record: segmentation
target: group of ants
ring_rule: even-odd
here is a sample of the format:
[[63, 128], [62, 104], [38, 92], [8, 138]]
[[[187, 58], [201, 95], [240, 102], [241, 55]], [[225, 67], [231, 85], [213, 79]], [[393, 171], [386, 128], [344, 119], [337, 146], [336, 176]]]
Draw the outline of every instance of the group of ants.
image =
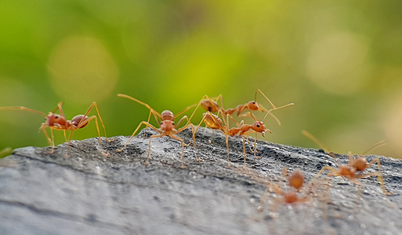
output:
[[[266, 131], [271, 132], [262, 121], [258, 120], [252, 112], [257, 111], [266, 113], [263, 120], [270, 114], [281, 126], [280, 120], [271, 112], [293, 105], [292, 103], [277, 107], [269, 100], [261, 90], [257, 89], [254, 100], [234, 108], [224, 109], [222, 95], [214, 97], [203, 96], [200, 102], [187, 107], [182, 111], [175, 115], [169, 110], [159, 113], [143, 102], [125, 94], [118, 94], [118, 96], [132, 100], [148, 108], [150, 112], [147, 121], [142, 121], [122, 148], [115, 151], [122, 152], [143, 125], [158, 132], [156, 135], [152, 135], [149, 139], [148, 155], [145, 165], [149, 164], [151, 148], [151, 139], [159, 137], [168, 136], [182, 143], [182, 151], [181, 158], [182, 168], [186, 168], [183, 161], [184, 153], [184, 148], [193, 142], [196, 150], [195, 135], [202, 123], [213, 130], [210, 143], [213, 141], [213, 132], [220, 129], [225, 136], [228, 158], [228, 167], [230, 167], [228, 137], [239, 136], [243, 139], [243, 150], [245, 167], [247, 167], [246, 160], [246, 139], [252, 153], [256, 156], [257, 132], [263, 135]], [[273, 205], [303, 203], [311, 200], [314, 181], [326, 170], [330, 170], [327, 174], [326, 191], [329, 192], [329, 178], [339, 176], [346, 178], [359, 186], [357, 200], [358, 205], [362, 189], [362, 184], [358, 179], [366, 178], [372, 176], [377, 176], [385, 196], [393, 194], [386, 191], [383, 181], [379, 157], [368, 163], [364, 156], [370, 151], [384, 144], [384, 140], [372, 146], [369, 150], [356, 158], [349, 152], [349, 163], [345, 165], [338, 162], [338, 169], [325, 165], [309, 183], [305, 183], [304, 176], [300, 170], [295, 170], [290, 175], [285, 167], [282, 174], [287, 180], [288, 187], [283, 187], [281, 183], [277, 184], [264, 180], [262, 182], [266, 185], [267, 189], [261, 199], [259, 210], [261, 210], [271, 190], [279, 196]], [[98, 109], [97, 103], [93, 102], [85, 114], [77, 115], [70, 120], [66, 119], [62, 107], [64, 103], [60, 102], [55, 110], [48, 114], [21, 106], [0, 107], [0, 110], [24, 110], [40, 114], [46, 118], [46, 122], [42, 124], [40, 128], [43, 132], [51, 148], [50, 153], [54, 153], [54, 135], [53, 130], [62, 130], [68, 145], [65, 157], [68, 157], [68, 151], [72, 137], [74, 131], [85, 127], [91, 120], [95, 121], [97, 132], [102, 154], [108, 156], [110, 155], [103, 150], [98, 121], [98, 117], [105, 134], [105, 138], [109, 143], [114, 140], [106, 138], [106, 130]], [[336, 155], [327, 148], [320, 141], [307, 131], [302, 131], [303, 134], [315, 142], [331, 157], [338, 161]], [[200, 106], [206, 110], [200, 122], [197, 126], [190, 122]], [[177, 134], [190, 127], [192, 131], [192, 141], [187, 144]], [[261, 182], [261, 176], [246, 168], [242, 168], [239, 172]], [[261, 94], [270, 104], [272, 108], [268, 109], [257, 102], [257, 94]], [[241, 118], [246, 117], [253, 119], [253, 124], [245, 124], [243, 120], [239, 123], [235, 120], [234, 115]], [[195, 107], [191, 117], [184, 116], [176, 123], [175, 119]], [[363, 172], [370, 167], [377, 162], [378, 171], [367, 173]], [[255, 133], [254, 145], [250, 147], [248, 136]], [[159, 125], [159, 129], [151, 124], [149, 119], [153, 116]], [[98, 115], [88, 116], [93, 107]], [[229, 121], [235, 122], [236, 127], [229, 128]], [[179, 128], [183, 121], [188, 122], [183, 126]], [[71, 132], [67, 139], [66, 130]], [[201, 161], [195, 154], [196, 160]], [[50, 129], [50, 136], [46, 129]], [[217, 104], [220, 100], [221, 105]]]

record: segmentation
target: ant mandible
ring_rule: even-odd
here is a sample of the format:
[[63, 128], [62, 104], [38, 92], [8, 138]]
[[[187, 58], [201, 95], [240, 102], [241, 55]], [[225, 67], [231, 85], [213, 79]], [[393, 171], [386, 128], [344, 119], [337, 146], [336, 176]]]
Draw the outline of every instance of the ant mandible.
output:
[[[129, 139], [126, 143], [121, 149], [117, 149], [116, 151], [119, 152], [123, 151], [142, 125], [144, 124], [147, 128], [149, 127], [158, 132], [160, 135], [152, 135], [149, 139], [149, 144], [147, 160], [146, 159], [145, 165], [149, 164], [150, 153], [151, 149], [151, 141], [153, 138], [167, 136], [179, 141], [182, 142], [182, 153], [181, 158], [182, 168], [187, 168], [184, 165], [184, 147], [190, 145], [191, 141], [189, 144], [185, 144], [184, 140], [176, 136], [174, 136], [183, 131], [190, 126], [193, 130], [194, 128], [187, 116], [183, 116], [175, 126], [174, 119], [179, 116], [192, 107], [196, 105], [189, 106], [175, 116], [171, 111], [167, 110], [164, 111], [160, 114], [153, 109], [147, 104], [132, 97], [124, 94], [118, 94], [118, 97], [121, 97], [133, 100], [134, 101], [147, 107], [150, 111], [149, 118], [148, 116], [148, 121], [142, 121], [135, 130]], [[150, 124], [149, 121], [152, 114], [155, 118], [155, 119], [160, 125], [159, 129]], [[179, 129], [176, 129], [180, 124], [183, 120], [187, 120], [187, 124]], [[158, 118], [160, 118], [160, 122]]]
[[[329, 181], [328, 176], [341, 176], [346, 178], [359, 186], [358, 192], [357, 203], [359, 203], [359, 201], [362, 189], [362, 183], [356, 179], [366, 178], [372, 176], [377, 176], [378, 180], [380, 183], [383, 192], [385, 196], [392, 195], [392, 192], [387, 192], [384, 185], [381, 171], [380, 162], [379, 158], [376, 158], [367, 164], [367, 161], [363, 155], [360, 155], [357, 159], [353, 159], [353, 155], [349, 152], [349, 162], [346, 166], [338, 163], [338, 169], [335, 169], [329, 166], [324, 166], [317, 174], [313, 179], [317, 179], [326, 169], [332, 171], [327, 174], [327, 181]], [[302, 134], [314, 141], [317, 144], [331, 157], [337, 159], [334, 153], [332, 152], [315, 137], [310, 133], [304, 130], [303, 129]], [[363, 171], [371, 166], [373, 163], [377, 163], [379, 169], [377, 172], [373, 172], [365, 174], [362, 174]], [[372, 146], [365, 154], [369, 151], [384, 144], [385, 142], [381, 141]], [[326, 189], [329, 190], [329, 183]]]
[[[85, 127], [91, 120], [95, 120], [96, 127], [98, 135], [98, 139], [101, 147], [101, 151], [103, 155], [108, 156], [110, 155], [104, 151], [102, 145], [102, 141], [100, 135], [99, 127], [96, 115], [89, 117], [87, 116], [94, 106], [95, 107], [100, 121], [104, 130], [106, 140], [109, 142], [113, 141], [113, 139], [109, 140], [106, 136], [106, 130], [98, 109], [96, 101], [92, 103], [92, 104], [84, 115], [78, 115], [72, 118], [72, 120], [67, 120], [65, 116], [62, 108], [63, 102], [59, 102], [56, 109], [51, 112], [47, 115], [42, 112], [21, 106], [5, 107], [0, 107], [0, 110], [23, 110], [32, 112], [40, 114], [46, 118], [46, 122], [42, 124], [39, 130], [42, 130], [48, 142], [51, 147], [50, 153], [52, 154], [54, 151], [54, 135], [53, 130], [63, 130], [65, 139], [67, 140], [66, 131], [70, 131], [70, 135], [68, 139], [68, 145], [65, 157], [68, 158], [68, 152], [71, 142], [72, 136], [74, 131]], [[51, 136], [50, 138], [46, 130], [48, 126], [51, 132]], [[54, 113], [59, 110], [60, 114]]]

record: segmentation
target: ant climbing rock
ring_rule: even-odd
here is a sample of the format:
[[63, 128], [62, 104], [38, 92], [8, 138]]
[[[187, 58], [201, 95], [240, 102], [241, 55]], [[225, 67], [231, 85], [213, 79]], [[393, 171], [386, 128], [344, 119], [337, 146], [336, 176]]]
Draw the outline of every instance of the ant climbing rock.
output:
[[[217, 115], [207, 112], [203, 114], [202, 120], [193, 132], [193, 136], [194, 146], [196, 150], [195, 134], [198, 130], [200, 126], [203, 122], [214, 131], [217, 130], [221, 130], [225, 136], [228, 156], [228, 163], [227, 167], [230, 167], [229, 150], [228, 136], [233, 137], [237, 135], [243, 138], [243, 146], [244, 160], [245, 166], [247, 166], [246, 162], [245, 141], [245, 136], [254, 132], [262, 133], [263, 137], [266, 131], [271, 132], [270, 130], [266, 128], [263, 122], [257, 121], [252, 125], [244, 124], [243, 121], [236, 127], [232, 128], [228, 128], [228, 121], [223, 118], [223, 122]], [[212, 142], [212, 139], [209, 141]], [[221, 113], [221, 111], [218, 112]]]
[[[65, 157], [68, 158], [68, 152], [73, 134], [74, 131], [83, 128], [88, 125], [91, 120], [95, 120], [96, 127], [98, 135], [98, 139], [101, 147], [101, 151], [103, 155], [108, 156], [110, 155], [104, 151], [102, 145], [102, 140], [101, 140], [98, 122], [98, 117], [101, 123], [104, 130], [106, 140], [109, 142], [113, 141], [113, 139], [109, 140], [106, 136], [106, 130], [98, 109], [96, 101], [95, 103], [94, 101], [84, 115], [78, 115], [72, 118], [72, 120], [67, 120], [65, 116], [62, 108], [63, 102], [60, 102], [55, 110], [47, 115], [42, 112], [27, 108], [22, 106], [4, 107], [0, 107], [0, 110], [23, 110], [40, 114], [46, 118], [46, 122], [41, 124], [40, 130], [43, 131], [48, 142], [51, 147], [50, 153], [54, 153], [54, 135], [53, 130], [63, 130], [65, 139], [67, 140], [66, 131], [70, 131], [70, 135], [68, 139], [68, 145]], [[98, 116], [88, 116], [88, 115], [94, 106]], [[47, 126], [50, 130], [51, 134], [50, 138], [46, 130]], [[58, 110], [61, 113], [59, 114], [54, 113]]]
[[[147, 107], [150, 111], [149, 118], [148, 116], [148, 121], [142, 121], [135, 130], [129, 139], [121, 149], [117, 149], [116, 151], [119, 152], [123, 151], [142, 125], [144, 125], [151, 128], [159, 133], [158, 135], [152, 135], [149, 139], [148, 155], [146, 160], [145, 165], [149, 164], [150, 153], [151, 149], [151, 139], [159, 137], [168, 136], [172, 138], [181, 142], [182, 144], [182, 153], [181, 158], [182, 168], [186, 168], [184, 165], [184, 147], [191, 144], [185, 144], [184, 140], [176, 136], [174, 136], [183, 131], [190, 126], [194, 131], [194, 127], [190, 120], [187, 116], [184, 116], [175, 124], [174, 120], [179, 116], [196, 105], [189, 106], [179, 113], [175, 115], [170, 111], [166, 110], [161, 113], [158, 113], [147, 104], [132, 97], [124, 94], [118, 94], [118, 97], [121, 97], [133, 100], [134, 101]], [[149, 123], [151, 115], [153, 115], [156, 121], [160, 124], [160, 128], [155, 127]], [[177, 129], [180, 124], [183, 120], [187, 120], [187, 124], [181, 128]]]
[[[331, 171], [327, 175], [327, 179], [328, 183], [327, 190], [329, 190], [329, 176], [341, 176], [351, 181], [359, 186], [357, 200], [358, 205], [361, 194], [362, 188], [362, 183], [357, 179], [367, 178], [371, 176], [377, 176], [381, 186], [384, 195], [391, 195], [392, 193], [386, 191], [383, 180], [380, 164], [379, 158], [376, 158], [367, 164], [367, 161], [363, 155], [360, 155], [357, 159], [353, 159], [353, 155], [349, 152], [349, 163], [346, 165], [339, 164], [339, 163], [334, 153], [332, 152], [316, 138], [310, 133], [304, 130], [303, 129], [302, 134], [314, 141], [317, 144], [331, 157], [336, 159], [338, 163], [338, 169], [335, 169], [329, 166], [324, 166], [317, 174], [313, 179], [317, 179], [325, 170]], [[373, 163], [377, 163], [378, 167], [378, 171], [365, 174], [361, 173], [366, 169], [370, 167]], [[365, 154], [369, 151], [384, 144], [385, 142], [381, 141], [370, 148]]]
[[[200, 105], [207, 111], [214, 113], [220, 111], [224, 116], [228, 116], [238, 125], [235, 119], [232, 116], [235, 112], [238, 117], [247, 117], [247, 116], [252, 118], [256, 121], [259, 121], [252, 113], [252, 111], [268, 112], [265, 116], [270, 115], [277, 121], [280, 126], [281, 124], [278, 118], [269, 111], [271, 110], [275, 110], [290, 106], [295, 104], [291, 103], [278, 107], [275, 106], [260, 89], [257, 89], [255, 95], [255, 99], [246, 103], [247, 104], [239, 105], [235, 108], [224, 109], [223, 104], [223, 99], [222, 94], [214, 98], [210, 98], [205, 95], [198, 104], [194, 112], [198, 109]], [[270, 104], [273, 107], [269, 110], [257, 102], [257, 94], [260, 93]], [[218, 104], [218, 100], [221, 100], [221, 108]], [[245, 114], [241, 114], [246, 110], [249, 110], [249, 112]]]

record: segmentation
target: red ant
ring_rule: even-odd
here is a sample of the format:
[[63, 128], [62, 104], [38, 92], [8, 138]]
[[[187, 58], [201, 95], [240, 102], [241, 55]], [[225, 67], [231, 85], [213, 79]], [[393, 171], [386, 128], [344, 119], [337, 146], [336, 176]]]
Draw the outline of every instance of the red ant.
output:
[[[152, 135], [149, 139], [149, 146], [147, 159], [145, 165], [149, 164], [150, 153], [151, 149], [151, 141], [153, 138], [167, 136], [179, 141], [182, 142], [182, 153], [181, 158], [182, 168], [186, 168], [184, 165], [184, 147], [191, 144], [185, 144], [184, 140], [176, 136], [174, 136], [183, 131], [190, 126], [194, 129], [187, 116], [183, 116], [175, 126], [174, 119], [179, 116], [186, 111], [196, 105], [189, 106], [175, 116], [171, 111], [167, 110], [164, 111], [160, 114], [153, 109], [147, 104], [136, 99], [130, 96], [123, 94], [118, 94], [118, 97], [121, 97], [133, 100], [134, 101], [147, 107], [150, 111], [148, 121], [142, 121], [135, 130], [129, 139], [126, 143], [123, 148], [115, 150], [119, 152], [123, 151], [139, 129], [143, 124], [148, 128], [149, 127], [161, 134], [157, 135]], [[152, 114], [155, 118], [155, 119], [160, 125], [159, 129], [155, 127], [148, 122]], [[176, 129], [185, 118], [187, 120], [187, 124], [179, 129]]]
[[[199, 105], [200, 105], [206, 110], [210, 112], [217, 112], [220, 110], [224, 116], [228, 116], [237, 124], [238, 124], [233, 118], [233, 113], [237, 112], [237, 117], [244, 117], [248, 116], [252, 118], [256, 121], [259, 120], [253, 115], [251, 111], [259, 111], [264, 112], [264, 111], [268, 112], [265, 116], [270, 115], [277, 121], [280, 126], [281, 124], [278, 118], [274, 115], [267, 109], [257, 102], [257, 95], [259, 91], [266, 99], [270, 103], [273, 108], [269, 110], [275, 110], [289, 106], [294, 105], [294, 103], [290, 103], [280, 107], [276, 107], [265, 95], [260, 89], [257, 89], [255, 95], [255, 100], [247, 103], [243, 105], [239, 105], [235, 108], [225, 109], [223, 107], [223, 99], [222, 94], [214, 98], [210, 98], [205, 95], [199, 103], [194, 112], [198, 109]], [[219, 107], [217, 102], [220, 98], [222, 107]], [[247, 109], [250, 111], [246, 114], [240, 115]], [[192, 119], [192, 116], [189, 118]]]
[[[305, 188], [305, 181], [303, 173], [297, 169], [287, 178], [287, 182], [290, 187], [290, 190], [284, 191], [282, 187], [281, 183], [278, 185], [267, 180], [263, 179], [254, 172], [250, 170], [242, 169], [238, 168], [237, 171], [250, 177], [260, 183], [264, 184], [267, 188], [260, 200], [260, 204], [257, 210], [261, 212], [268, 198], [268, 194], [270, 190], [272, 190], [281, 197], [276, 198], [271, 208], [272, 211], [276, 211], [276, 206], [279, 204], [288, 204], [303, 203], [311, 200], [310, 196], [300, 196], [299, 194], [302, 189]], [[288, 176], [287, 168], [285, 167], [282, 172], [282, 176]]]
[[[280, 197], [275, 199], [274, 203], [272, 205], [271, 209], [272, 211], [276, 211], [276, 206], [279, 204], [290, 204], [303, 203], [311, 200], [310, 196], [306, 196], [300, 197], [297, 193], [304, 185], [304, 177], [303, 173], [299, 170], [296, 169], [288, 178], [287, 181], [291, 189], [288, 191], [283, 191], [282, 187], [273, 183], [270, 183], [267, 189], [264, 194], [268, 193], [268, 188], [272, 189], [276, 194], [282, 196]], [[264, 199], [264, 195], [263, 195], [261, 200], [261, 204], [259, 208], [257, 209], [262, 210], [262, 208], [265, 203]], [[285, 168], [284, 167], [283, 174], [287, 174], [287, 169]]]
[[[266, 128], [262, 121], [257, 121], [252, 125], [244, 124], [242, 120], [238, 127], [229, 129], [226, 121], [224, 119], [224, 126], [221, 119], [216, 115], [209, 112], [204, 113], [201, 121], [193, 133], [194, 146], [196, 150], [195, 134], [198, 130], [200, 126], [203, 122], [214, 131], [218, 129], [222, 131], [225, 136], [228, 156], [228, 163], [227, 167], [230, 167], [229, 152], [228, 136], [234, 137], [232, 136], [238, 135], [242, 137], [243, 141], [243, 149], [245, 166], [247, 167], [246, 161], [245, 142], [245, 136], [254, 132], [260, 132], [264, 137], [265, 131], [272, 132]], [[211, 138], [210, 142], [213, 140]], [[196, 156], [197, 160], [200, 160], [197, 158]]]
[[[356, 179], [365, 178], [376, 175], [381, 186], [383, 193], [388, 196], [392, 194], [391, 192], [387, 192], [384, 185], [381, 171], [380, 162], [379, 158], [376, 158], [367, 164], [367, 161], [363, 155], [360, 155], [357, 159], [353, 159], [353, 155], [349, 151], [349, 164], [345, 165], [338, 164], [338, 169], [335, 169], [329, 166], [324, 166], [313, 179], [317, 179], [326, 169], [332, 171], [327, 174], [327, 181], [329, 181], [329, 176], [341, 176], [346, 178], [356, 184], [359, 185], [357, 203], [359, 203], [359, 201], [362, 189], [362, 183]], [[303, 129], [302, 134], [314, 141], [317, 144], [331, 157], [337, 159], [334, 153], [332, 152], [316, 138], [310, 133], [304, 130]], [[368, 168], [375, 163], [377, 163], [379, 169], [378, 172], [373, 172], [366, 174], [362, 174], [363, 171]], [[384, 141], [381, 141], [372, 146], [365, 154], [377, 147], [384, 144]], [[326, 189], [329, 190], [329, 183]]]
[[[105, 133], [105, 137], [108, 142], [114, 141], [113, 139], [109, 140], [106, 136], [106, 132], [105, 127], [99, 112], [96, 101], [92, 103], [92, 104], [84, 115], [78, 115], [74, 117], [71, 121], [66, 119], [62, 108], [63, 102], [60, 102], [55, 110], [47, 115], [42, 112], [27, 108], [22, 106], [10, 107], [0, 107], [0, 110], [23, 110], [32, 112], [40, 114], [46, 118], [46, 122], [42, 124], [39, 130], [43, 130], [48, 142], [51, 147], [51, 155], [54, 151], [54, 135], [53, 130], [63, 130], [65, 139], [67, 140], [66, 131], [71, 130], [70, 135], [68, 141], [68, 147], [65, 156], [67, 158], [71, 140], [74, 131], [82, 128], [86, 126], [93, 119], [95, 120], [98, 136], [102, 154], [109, 157], [109, 154], [105, 152], [102, 147], [102, 142], [98, 125], [97, 116], [87, 117], [92, 108], [95, 107]], [[46, 131], [46, 127], [49, 127], [51, 134], [51, 139]], [[58, 109], [61, 114], [54, 114]]]

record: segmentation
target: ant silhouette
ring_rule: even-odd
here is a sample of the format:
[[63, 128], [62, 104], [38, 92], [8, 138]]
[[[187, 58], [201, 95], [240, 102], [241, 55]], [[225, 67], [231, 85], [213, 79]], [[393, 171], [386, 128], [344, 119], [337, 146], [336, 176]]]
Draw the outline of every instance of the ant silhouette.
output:
[[[129, 139], [126, 143], [121, 149], [117, 149], [116, 151], [119, 152], [123, 151], [142, 125], [144, 125], [151, 128], [159, 133], [159, 135], [152, 135], [149, 139], [149, 143], [148, 154], [147, 159], [145, 163], [146, 167], [149, 163], [150, 154], [151, 148], [151, 141], [153, 138], [167, 136], [179, 141], [182, 143], [182, 153], [181, 158], [182, 168], [187, 168], [184, 165], [184, 147], [188, 146], [192, 143], [185, 144], [184, 140], [176, 136], [174, 136], [183, 131], [190, 126], [194, 131], [194, 127], [186, 115], [182, 117], [176, 125], [174, 122], [175, 118], [179, 116], [191, 108], [195, 106], [195, 105], [188, 106], [182, 111], [175, 115], [171, 111], [167, 110], [164, 111], [160, 114], [153, 109], [147, 104], [132, 97], [124, 94], [118, 94], [118, 97], [126, 98], [134, 101], [147, 107], [150, 111], [149, 118], [148, 116], [148, 121], [142, 121], [135, 130]], [[155, 118], [155, 119], [160, 125], [159, 129], [150, 124], [149, 121], [152, 114]], [[187, 124], [177, 130], [178, 127], [183, 120], [187, 120]]]
[[[384, 140], [375, 144], [367, 150], [364, 154], [359, 156], [358, 158], [354, 159], [352, 154], [349, 151], [349, 163], [346, 165], [339, 164], [338, 160], [333, 152], [329, 150], [326, 146], [310, 133], [304, 130], [303, 129], [302, 134], [309, 138], [322, 148], [327, 154], [333, 158], [335, 158], [338, 164], [338, 169], [335, 169], [329, 166], [324, 166], [317, 174], [313, 179], [317, 179], [325, 170], [331, 171], [327, 175], [327, 180], [328, 184], [326, 189], [329, 190], [329, 176], [340, 176], [344, 177], [359, 186], [358, 192], [357, 203], [358, 205], [360, 199], [362, 188], [362, 183], [357, 179], [366, 178], [372, 176], [377, 176], [378, 180], [380, 183], [384, 195], [392, 195], [392, 193], [386, 191], [383, 181], [379, 158], [376, 158], [367, 164], [367, 160], [363, 155], [384, 144]], [[375, 163], [377, 163], [378, 167], [378, 171], [365, 174], [362, 172]]]
[[[71, 142], [72, 136], [74, 131], [85, 127], [91, 120], [95, 120], [96, 127], [98, 135], [98, 139], [101, 147], [101, 151], [104, 156], [109, 156], [109, 154], [104, 151], [102, 145], [97, 117], [96, 115], [89, 117], [88, 115], [94, 106], [95, 107], [100, 121], [104, 130], [106, 140], [109, 142], [113, 141], [113, 139], [109, 140], [106, 136], [106, 130], [98, 109], [96, 101], [95, 103], [94, 101], [84, 115], [79, 115], [75, 116], [72, 120], [66, 120], [63, 109], [62, 108], [63, 102], [59, 102], [56, 109], [51, 112], [47, 115], [42, 112], [21, 106], [0, 107], [0, 110], [22, 110], [37, 113], [45, 117], [46, 118], [46, 122], [42, 124], [39, 130], [42, 130], [48, 142], [51, 147], [50, 154], [54, 153], [54, 135], [53, 130], [63, 130], [65, 139], [67, 141], [66, 131], [70, 131], [70, 135], [68, 139], [68, 146], [65, 155], [66, 159], [68, 156], [68, 152]], [[46, 130], [48, 126], [51, 132], [51, 136], [50, 138]], [[60, 114], [54, 113], [59, 110]]]

